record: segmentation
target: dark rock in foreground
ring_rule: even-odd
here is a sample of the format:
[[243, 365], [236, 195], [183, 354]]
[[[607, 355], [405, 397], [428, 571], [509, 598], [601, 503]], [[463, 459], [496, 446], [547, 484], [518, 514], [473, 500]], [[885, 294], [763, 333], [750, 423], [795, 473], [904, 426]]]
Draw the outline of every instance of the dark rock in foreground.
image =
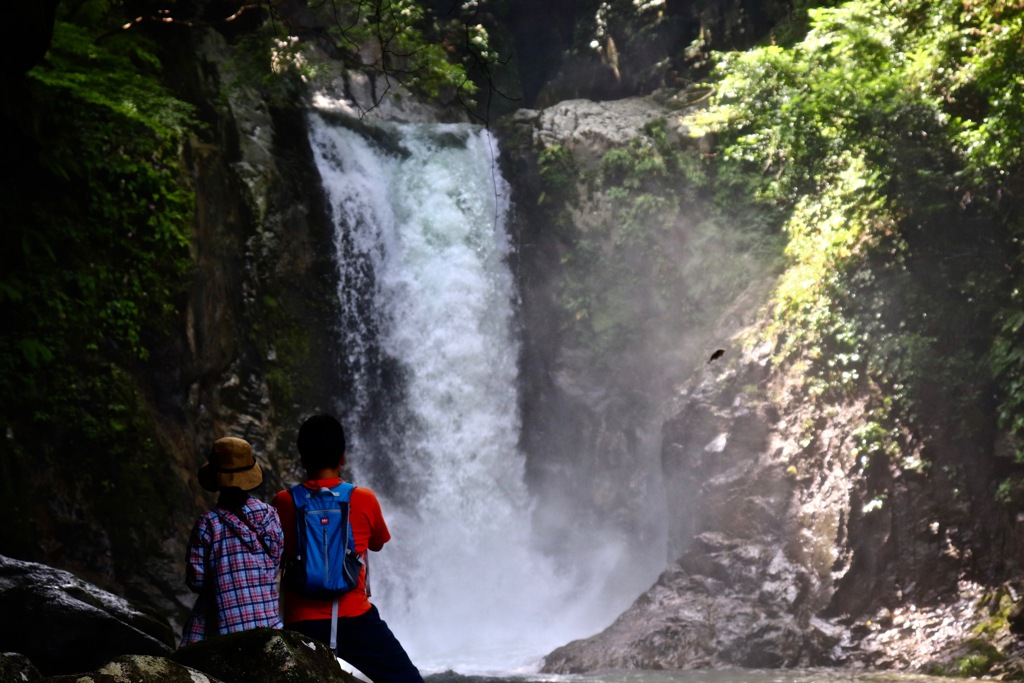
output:
[[47, 678], [45, 683], [223, 683], [217, 679], [165, 658], [146, 655], [127, 655], [117, 658], [91, 673], [66, 675]]
[[252, 683], [358, 683], [358, 679], [343, 670], [329, 647], [295, 632], [270, 629], [259, 629], [214, 637], [174, 651], [170, 627], [133, 609], [128, 602], [62, 570], [0, 556], [0, 653], [0, 683], [46, 681], [53, 683]]
[[264, 683], [360, 683], [355, 677], [342, 670], [336, 658], [326, 645], [295, 632], [270, 629], [256, 629], [207, 639], [180, 649], [170, 657], [173, 661], [215, 677], [225, 683], [249, 683], [253, 681]]
[[327, 646], [295, 632], [270, 629], [258, 629], [221, 636], [216, 636], [178, 650], [169, 657], [130, 655], [119, 657], [90, 673], [54, 677], [47, 679], [47, 683], [252, 683], [357, 683], [357, 679], [342, 670], [333, 654]]
[[43, 680], [42, 676], [28, 658], [18, 653], [5, 652], [0, 654], [0, 683], [37, 683]]
[[0, 651], [22, 653], [45, 677], [93, 670], [119, 656], [127, 654], [166, 655], [172, 651], [173, 635], [168, 625], [135, 609], [126, 600], [79, 579], [70, 573], [40, 564], [0, 557]]

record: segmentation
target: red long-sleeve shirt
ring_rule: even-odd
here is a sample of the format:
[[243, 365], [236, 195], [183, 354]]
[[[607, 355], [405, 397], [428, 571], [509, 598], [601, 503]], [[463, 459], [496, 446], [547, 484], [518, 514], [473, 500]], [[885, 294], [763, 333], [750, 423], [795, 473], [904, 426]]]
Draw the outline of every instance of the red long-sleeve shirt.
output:
[[[349, 519], [356, 551], [365, 559], [368, 550], [379, 551], [390, 538], [390, 533], [384, 520], [379, 502], [372, 490], [357, 486], [352, 492], [349, 504]], [[283, 620], [286, 625], [300, 621], [331, 618], [332, 601], [308, 598], [282, 584], [283, 610]], [[294, 556], [297, 531], [294, 501], [289, 490], [283, 490], [274, 497], [271, 503], [278, 511], [284, 533], [284, 553], [285, 561]], [[338, 615], [344, 617], [360, 616], [372, 607], [366, 591], [367, 571], [365, 561], [357, 587], [341, 596], [339, 600]], [[331, 488], [340, 484], [341, 478], [304, 481], [304, 486], [313, 490], [324, 487]]]

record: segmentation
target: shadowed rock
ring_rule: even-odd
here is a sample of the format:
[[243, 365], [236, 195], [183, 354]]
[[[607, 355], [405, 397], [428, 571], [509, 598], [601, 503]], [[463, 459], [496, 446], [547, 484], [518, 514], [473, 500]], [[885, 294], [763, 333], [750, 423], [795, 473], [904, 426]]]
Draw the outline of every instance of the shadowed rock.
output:
[[36, 683], [42, 681], [43, 677], [27, 657], [18, 653], [5, 652], [0, 654], [0, 683]]
[[143, 655], [127, 655], [117, 658], [91, 673], [57, 676], [46, 679], [46, 683], [223, 683], [217, 679], [163, 657]]
[[359, 683], [358, 679], [342, 670], [336, 658], [326, 645], [295, 632], [270, 629], [256, 629], [207, 639], [180, 649], [171, 656], [174, 661], [220, 679], [226, 683], [248, 683], [254, 681], [265, 683]]
[[173, 638], [169, 626], [135, 609], [126, 600], [79, 579], [70, 573], [40, 564], [0, 557], [0, 650], [23, 654], [46, 676], [90, 671], [123, 654], [161, 655], [171, 653]]

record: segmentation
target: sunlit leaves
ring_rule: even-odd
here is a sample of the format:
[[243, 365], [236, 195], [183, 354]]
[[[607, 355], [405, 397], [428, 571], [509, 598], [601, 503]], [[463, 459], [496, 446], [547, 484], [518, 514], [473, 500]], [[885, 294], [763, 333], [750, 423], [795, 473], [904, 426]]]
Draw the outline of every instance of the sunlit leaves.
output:
[[86, 29], [59, 20], [47, 60], [29, 73], [37, 113], [38, 157], [26, 161], [34, 176], [6, 182], [3, 227], [9, 246], [0, 275], [0, 304], [9, 323], [0, 345], [0, 373], [6, 380], [3, 389], [25, 397], [50, 371], [68, 373], [67, 367], [99, 352], [113, 352], [119, 363], [148, 356], [147, 331], [164, 324], [166, 314], [176, 309], [181, 277], [190, 263], [189, 234], [193, 200], [180, 160], [181, 142], [191, 123], [191, 107], [172, 96], [160, 84], [157, 63], [140, 36], [122, 35], [100, 42]]
[[464, 35], [455, 35], [433, 19], [418, 0], [334, 0], [325, 4], [338, 19], [330, 23], [330, 32], [341, 49], [349, 53], [364, 67], [378, 69], [386, 76], [420, 94], [433, 98], [454, 96], [468, 102], [476, 90], [476, 85], [467, 76], [465, 68], [459, 61], [459, 55], [486, 62], [493, 60], [486, 31], [482, 26], [454, 26], [455, 30], [462, 30]]
[[992, 184], [997, 187], [1005, 181], [1007, 170], [1024, 162], [1024, 12], [1017, 2], [965, 2], [964, 20], [966, 36], [961, 44], [962, 56], [953, 78], [954, 91], [949, 94], [958, 115], [953, 122], [959, 149], [967, 161], [971, 181], [981, 187]]
[[[785, 212], [788, 266], [775, 291], [775, 320], [767, 333], [778, 343], [776, 361], [800, 359], [811, 395], [848, 390], [867, 380], [886, 387], [904, 417], [914, 416], [913, 392], [948, 391], [950, 403], [972, 400], [989, 377], [982, 366], [994, 323], [1004, 330], [992, 350], [993, 370], [1003, 391], [1001, 417], [1007, 428], [1024, 435], [1024, 374], [1022, 296], [1007, 294], [1006, 281], [1024, 281], [1024, 257], [1007, 264], [1001, 251], [1020, 250], [1020, 238], [1008, 244], [998, 240], [1024, 229], [1012, 210], [1024, 185], [1024, 13], [1020, 2], [1003, 0], [856, 0], [808, 10], [808, 33], [790, 45], [769, 44], [747, 52], [718, 54], [710, 107], [690, 118], [697, 133], [715, 132], [722, 167], [736, 167], [761, 178], [759, 196]], [[876, 276], [899, 283], [899, 289], [882, 294]], [[939, 306], [964, 323], [925, 312]]]
[[789, 49], [772, 45], [747, 52], [721, 54], [718, 69], [721, 78], [710, 109], [694, 118], [700, 128], [722, 131], [731, 143], [724, 149], [727, 157], [759, 165], [770, 177], [765, 196], [793, 204], [801, 194], [814, 194], [844, 170], [846, 157], [851, 154], [881, 168], [895, 163], [892, 152], [906, 126], [932, 128], [943, 117], [923, 88], [922, 74], [932, 73], [936, 56], [920, 46], [918, 31], [931, 28], [919, 26], [881, 2], [851, 2], [835, 7], [810, 10], [811, 28], [804, 41]]
[[1021, 162], [1024, 126], [1021, 87], [1024, 71], [1021, 27], [1024, 14], [1003, 2], [952, 2], [864, 0], [809, 10], [810, 29], [803, 41], [787, 48], [771, 45], [747, 52], [719, 54], [718, 80], [711, 108], [693, 117], [699, 131], [716, 130], [724, 141], [724, 158], [746, 164], [765, 173], [764, 197], [792, 208], [788, 226], [793, 272], [780, 290], [783, 311], [798, 308], [799, 289], [809, 296], [825, 281], [821, 274], [857, 256], [856, 244], [876, 231], [892, 232], [899, 216], [920, 208], [928, 187], [958, 184], [954, 175], [959, 168], [977, 186]]
[[79, 101], [101, 107], [132, 120], [141, 122], [159, 135], [175, 135], [190, 123], [194, 114], [191, 106], [167, 93], [162, 87], [154, 87], [154, 78], [160, 67], [135, 36], [117, 36], [103, 43], [97, 41], [96, 35], [81, 27], [60, 20], [54, 28], [54, 39], [45, 64], [32, 71], [33, 78], [53, 88], [73, 92]]

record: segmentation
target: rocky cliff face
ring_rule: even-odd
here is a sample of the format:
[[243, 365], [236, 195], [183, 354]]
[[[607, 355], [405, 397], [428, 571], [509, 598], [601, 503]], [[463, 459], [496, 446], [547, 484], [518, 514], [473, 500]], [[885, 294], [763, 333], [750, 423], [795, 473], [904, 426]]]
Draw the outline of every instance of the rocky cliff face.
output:
[[676, 155], [700, 158], [710, 141], [691, 138], [680, 120], [698, 93], [664, 88], [652, 95], [606, 102], [568, 100], [543, 110], [519, 110], [501, 130], [516, 194], [515, 231], [521, 243], [517, 267], [521, 279], [524, 346], [522, 370], [523, 440], [530, 486], [538, 498], [537, 523], [559, 544], [585, 541], [595, 534], [620, 540], [629, 550], [619, 578], [638, 592], [678, 553], [678, 543], [668, 541], [679, 516], [664, 514], [678, 496], [682, 482], [664, 477], [660, 454], [665, 407], [677, 388], [741, 322], [766, 285], [763, 275], [766, 263], [744, 252], [740, 231], [719, 224], [694, 188], [688, 189]]
[[[281, 456], [281, 467], [270, 470], [288, 472], [287, 460], [299, 416], [316, 406], [327, 408], [337, 388], [339, 362], [330, 331], [337, 317], [336, 270], [331, 254], [334, 236], [308, 146], [304, 116], [297, 108], [278, 109], [251, 90], [233, 85], [232, 52], [221, 33], [196, 32], [191, 61], [196, 97], [205, 102], [217, 102], [222, 92], [227, 95], [213, 113], [206, 134], [193, 140], [189, 153], [196, 180], [198, 202], [195, 227], [196, 267], [185, 323], [184, 368], [178, 389], [187, 395], [185, 411], [197, 435], [233, 432], [252, 441], [259, 454]], [[274, 490], [280, 479], [272, 478], [267, 487]]]
[[[1018, 598], [1009, 558], [1018, 556], [1019, 537], [996, 510], [990, 518], [991, 490], [951, 501], [947, 493], [956, 486], [949, 472], [913, 475], [894, 467], [866, 467], [857, 455], [856, 429], [866, 421], [862, 397], [821, 406], [799, 393], [800, 382], [771, 365], [768, 345], [716, 359], [681, 388], [663, 430], [662, 459], [670, 521], [669, 544], [674, 561], [649, 590], [603, 634], [564, 646], [547, 656], [544, 669], [560, 673], [617, 668], [864, 666], [934, 672], [962, 671], [963, 662], [981, 652], [997, 661], [994, 671], [1014, 677], [1020, 669], [1021, 648], [1013, 621]], [[979, 472], [959, 480], [961, 486], [981, 486], [991, 454], [979, 452]], [[944, 458], [941, 444], [922, 445], [922, 457]]]
[[[675, 413], [664, 425], [662, 455], [670, 522], [669, 543], [672, 556], [678, 558], [650, 589], [610, 629], [592, 641], [570, 644], [547, 657], [546, 668], [556, 671], [587, 670], [606, 666], [652, 668], [817, 666], [846, 663], [844, 630], [820, 617], [833, 593], [833, 574], [841, 563], [842, 543], [834, 543], [850, 511], [848, 467], [841, 444], [833, 442], [811, 451], [798, 445], [799, 434], [787, 430], [787, 418], [768, 397], [771, 381], [764, 357], [750, 354], [741, 361], [732, 347], [723, 356], [709, 363], [673, 400]], [[840, 439], [850, 415], [837, 415], [828, 431]]]
[[[556, 230], [540, 196], [550, 191], [535, 164], [535, 154], [546, 149], [565, 150], [573, 160], [571, 184], [587, 193], [582, 174], [599, 166], [601, 155], [642, 133], [643, 126], [667, 112], [667, 108], [651, 99], [633, 98], [612, 102], [566, 101], [542, 111], [520, 110], [505, 133], [516, 200], [515, 231], [520, 237], [519, 265], [523, 300], [524, 361], [522, 366], [524, 441], [530, 486], [543, 503], [539, 516], [553, 539], [584, 539], [610, 516], [616, 520], [609, 532], [630, 537], [635, 557], [643, 557], [648, 567], [662, 563], [655, 507], [661, 495], [655, 456], [658, 415], [651, 411], [650, 382], [656, 363], [649, 361], [649, 348], [623, 348], [616, 358], [599, 358], [601, 352], [573, 334], [564, 307], [569, 277], [565, 264], [585, 234], [597, 234], [611, 217], [599, 194], [586, 197], [571, 209], [572, 217], [564, 228]], [[622, 325], [630, 325], [631, 310], [615, 310]], [[600, 272], [574, 274], [599, 279]]]

